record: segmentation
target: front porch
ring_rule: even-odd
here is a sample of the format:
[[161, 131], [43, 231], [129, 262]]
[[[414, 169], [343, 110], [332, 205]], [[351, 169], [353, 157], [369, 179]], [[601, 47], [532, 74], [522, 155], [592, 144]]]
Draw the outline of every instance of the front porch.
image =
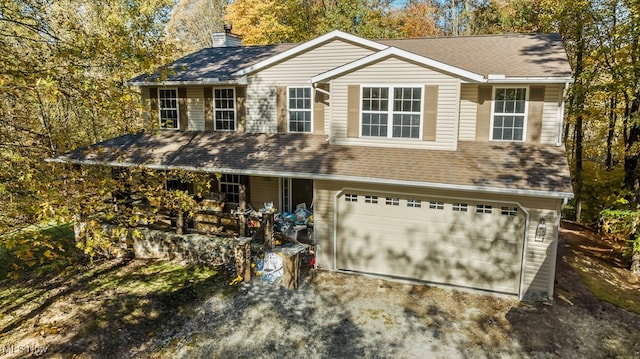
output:
[[[241, 280], [249, 280], [252, 276], [266, 274], [263, 278], [276, 279], [273, 275], [274, 270], [279, 270], [287, 288], [297, 288], [299, 268], [309, 268], [314, 262], [315, 245], [313, 213], [313, 181], [305, 179], [247, 176], [231, 174], [221, 175], [196, 174], [199, 179], [192, 181], [180, 176], [166, 180], [161, 194], [146, 195], [142, 192], [130, 191], [119, 191], [112, 196], [115, 213], [122, 213], [121, 218], [133, 215], [134, 220], [124, 230], [114, 222], [103, 224], [104, 232], [118, 243], [121, 252], [126, 251], [140, 258], [173, 259], [218, 266], [235, 266], [236, 273]], [[126, 170], [115, 169], [114, 178], [123, 181], [132, 177]], [[274, 256], [281, 256], [279, 268], [273, 267]], [[279, 205], [287, 209], [283, 211], [278, 210]], [[121, 188], [132, 188], [123, 183]]]

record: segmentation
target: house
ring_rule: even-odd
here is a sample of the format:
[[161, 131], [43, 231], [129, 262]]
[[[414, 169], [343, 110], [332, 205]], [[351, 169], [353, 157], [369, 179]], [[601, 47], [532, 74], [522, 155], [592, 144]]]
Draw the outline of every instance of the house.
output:
[[181, 58], [168, 66], [171, 70], [164, 78], [159, 73], [140, 75], [129, 82], [139, 87], [150, 116], [160, 125], [157, 133], [127, 134], [57, 158], [61, 162], [174, 169], [223, 174], [218, 184], [231, 203], [245, 201], [256, 209], [271, 201], [279, 211], [294, 211], [297, 204], [313, 205], [316, 264], [321, 269], [357, 272], [489, 291], [530, 299], [552, 299], [561, 208], [572, 195], [569, 169], [562, 143], [564, 96], [573, 76], [560, 38], [556, 35], [506, 35], [371, 41], [336, 30], [304, 43], [263, 46], [239, 46], [233, 34], [225, 34], [232, 46], [207, 48]]

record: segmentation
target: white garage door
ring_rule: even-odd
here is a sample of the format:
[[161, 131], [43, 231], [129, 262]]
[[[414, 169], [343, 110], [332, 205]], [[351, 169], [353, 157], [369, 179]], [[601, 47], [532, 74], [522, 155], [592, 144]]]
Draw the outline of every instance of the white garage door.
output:
[[508, 293], [517, 294], [520, 281], [525, 222], [525, 215], [521, 209], [512, 204], [439, 198], [353, 191], [344, 193], [338, 199], [336, 256], [338, 269], [356, 271], [436, 282]]

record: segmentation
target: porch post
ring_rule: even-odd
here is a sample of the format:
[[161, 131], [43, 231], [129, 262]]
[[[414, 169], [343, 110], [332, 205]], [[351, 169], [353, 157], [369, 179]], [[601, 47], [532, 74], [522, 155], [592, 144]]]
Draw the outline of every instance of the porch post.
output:
[[238, 218], [239, 226], [239, 237], [246, 237], [246, 217], [245, 213], [246, 209], [246, 182], [241, 179], [239, 186], [239, 205], [238, 209], [240, 213]]

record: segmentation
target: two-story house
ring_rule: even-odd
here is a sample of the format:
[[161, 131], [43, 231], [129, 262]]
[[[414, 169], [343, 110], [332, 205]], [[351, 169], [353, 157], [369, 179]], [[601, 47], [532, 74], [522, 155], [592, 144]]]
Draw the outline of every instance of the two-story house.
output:
[[552, 297], [561, 208], [572, 193], [569, 170], [561, 138], [565, 92], [573, 76], [560, 38], [556, 35], [507, 35], [372, 41], [335, 30], [305, 43], [267, 46], [241, 46], [232, 34], [220, 35], [227, 46], [207, 48], [181, 58], [168, 66], [172, 71], [139, 76], [130, 82], [139, 88], [150, 114], [162, 129], [156, 134], [127, 134], [60, 157], [59, 161], [89, 164], [100, 163], [123, 167], [141, 165], [157, 169], [176, 169], [223, 174], [218, 184], [230, 202], [248, 201], [255, 209], [270, 201], [281, 211], [292, 211], [301, 202], [314, 211], [317, 268], [380, 275], [510, 294], [526, 300]]

